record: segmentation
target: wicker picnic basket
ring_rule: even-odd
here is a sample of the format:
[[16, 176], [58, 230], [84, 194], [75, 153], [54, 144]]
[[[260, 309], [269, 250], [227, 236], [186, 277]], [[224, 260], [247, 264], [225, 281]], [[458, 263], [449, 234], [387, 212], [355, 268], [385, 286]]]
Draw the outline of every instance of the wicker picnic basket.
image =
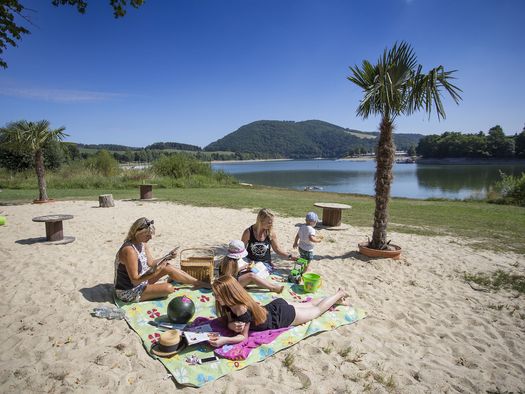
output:
[[210, 283], [214, 280], [214, 250], [207, 248], [188, 248], [180, 251], [180, 263], [181, 269], [197, 279], [203, 281]]

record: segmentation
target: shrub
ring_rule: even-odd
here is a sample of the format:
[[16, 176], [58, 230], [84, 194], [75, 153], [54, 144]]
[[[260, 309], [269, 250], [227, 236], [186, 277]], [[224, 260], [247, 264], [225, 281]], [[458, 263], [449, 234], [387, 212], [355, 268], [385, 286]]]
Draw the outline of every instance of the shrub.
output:
[[159, 158], [153, 165], [153, 171], [160, 176], [167, 176], [178, 179], [183, 178], [188, 178], [193, 175], [201, 175], [205, 177], [211, 177], [212, 175], [211, 164], [198, 161], [195, 157], [188, 154], [180, 153], [167, 157], [167, 156]]
[[117, 160], [113, 157], [109, 151], [105, 150], [100, 150], [93, 156], [86, 160], [87, 167], [105, 176], [111, 176], [115, 175], [119, 173], [119, 168]]
[[500, 174], [502, 179], [496, 183], [495, 188], [499, 193], [501, 195], [501, 199], [496, 202], [498, 202], [506, 204], [510, 204], [522, 206], [525, 206], [525, 172], [519, 176], [515, 177], [511, 175], [507, 175], [501, 172]]

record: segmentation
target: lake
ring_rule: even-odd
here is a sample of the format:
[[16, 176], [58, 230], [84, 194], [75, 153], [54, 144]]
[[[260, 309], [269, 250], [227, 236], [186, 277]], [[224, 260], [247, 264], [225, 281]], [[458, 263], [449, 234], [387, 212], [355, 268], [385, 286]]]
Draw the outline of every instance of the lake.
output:
[[[375, 161], [327, 160], [287, 160], [285, 161], [256, 161], [221, 163], [212, 163], [213, 170], [223, 170], [232, 175], [241, 182], [302, 190], [307, 186], [316, 186], [327, 192], [350, 193], [370, 195], [374, 194]], [[423, 199], [428, 198], [439, 198], [456, 199], [475, 198], [480, 199], [485, 198], [491, 186], [500, 179], [500, 170], [507, 174], [518, 175], [525, 171], [525, 162], [520, 163], [490, 164], [394, 164], [394, 179], [391, 196]]]

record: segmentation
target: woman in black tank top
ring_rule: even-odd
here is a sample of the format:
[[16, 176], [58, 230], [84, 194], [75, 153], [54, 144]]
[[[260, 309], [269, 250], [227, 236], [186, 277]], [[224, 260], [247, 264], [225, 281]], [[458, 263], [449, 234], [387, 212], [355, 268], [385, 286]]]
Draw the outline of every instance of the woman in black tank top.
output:
[[256, 223], [248, 228], [244, 231], [241, 239], [244, 243], [248, 252], [248, 258], [252, 261], [260, 261], [265, 263], [269, 269], [273, 269], [273, 265], [271, 259], [271, 248], [277, 254], [285, 259], [294, 260], [298, 259], [290, 253], [282, 250], [278, 243], [276, 235], [272, 228], [273, 225], [274, 215], [269, 209], [263, 208], [258, 212]]

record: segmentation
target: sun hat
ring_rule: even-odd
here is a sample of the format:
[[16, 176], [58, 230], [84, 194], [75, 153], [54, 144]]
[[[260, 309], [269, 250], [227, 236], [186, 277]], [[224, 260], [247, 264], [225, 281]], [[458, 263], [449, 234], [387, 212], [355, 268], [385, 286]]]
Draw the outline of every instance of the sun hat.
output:
[[162, 333], [157, 343], [153, 344], [151, 348], [151, 352], [158, 356], [163, 357], [170, 357], [186, 348], [187, 342], [181, 334], [179, 330], [169, 330]]
[[318, 216], [315, 212], [311, 211], [306, 214], [306, 221], [309, 222], [318, 222]]
[[248, 253], [243, 242], [239, 240], [231, 240], [228, 246], [228, 252], [227, 257], [234, 259], [239, 259], [245, 257]]

